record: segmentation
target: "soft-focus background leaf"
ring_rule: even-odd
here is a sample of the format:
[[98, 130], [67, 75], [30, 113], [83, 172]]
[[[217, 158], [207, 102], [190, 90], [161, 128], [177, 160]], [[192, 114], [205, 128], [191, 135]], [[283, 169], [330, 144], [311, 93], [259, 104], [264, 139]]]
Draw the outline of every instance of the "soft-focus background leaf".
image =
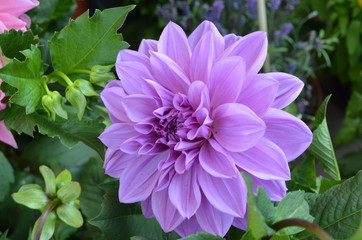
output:
[[95, 65], [107, 65], [114, 64], [117, 55], [120, 50], [128, 47], [127, 43], [123, 41], [121, 35], [116, 34], [117, 30], [121, 27], [127, 15], [135, 6], [126, 6], [128, 7], [123, 7], [108, 9], [101, 12], [97, 11], [90, 19], [88, 16], [88, 11], [79, 17], [75, 21], [71, 21], [70, 25], [58, 33], [56, 33], [49, 43], [50, 52], [54, 69], [65, 73], [69, 73], [76, 69], [90, 69]]
[[316, 190], [316, 175], [315, 164], [315, 160], [314, 156], [310, 155], [302, 161], [292, 172], [292, 180], [294, 183], [299, 185], [299, 187], [303, 187], [303, 189], [308, 189], [306, 190], [312, 191]]
[[1, 151], [0, 153], [0, 202], [2, 202], [5, 198], [9, 191], [10, 184], [14, 182], [15, 179], [14, 178], [13, 168], [12, 167]]
[[225, 239], [219, 236], [216, 236], [209, 233], [197, 233], [195, 234], [181, 239], [184, 240], [222, 240]]
[[20, 52], [27, 49], [30, 49], [31, 45], [34, 45], [38, 43], [38, 39], [35, 39], [33, 33], [30, 31], [22, 32], [24, 31], [17, 31], [13, 29], [9, 31], [4, 32], [6, 33], [0, 34], [0, 47], [3, 54], [5, 56], [8, 58], [15, 58], [21, 61], [25, 60], [25, 56]]

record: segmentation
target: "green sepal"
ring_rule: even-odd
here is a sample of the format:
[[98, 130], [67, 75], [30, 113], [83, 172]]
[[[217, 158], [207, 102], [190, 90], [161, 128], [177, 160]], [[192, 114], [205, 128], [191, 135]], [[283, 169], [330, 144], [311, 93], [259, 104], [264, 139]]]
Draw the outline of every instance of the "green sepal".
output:
[[59, 206], [58, 206], [56, 210], [57, 215], [59, 218], [61, 220], [66, 224], [73, 227], [78, 228], [82, 226], [83, 224], [83, 219], [81, 214], [79, 210], [75, 207], [69, 204], [63, 204]]
[[71, 174], [69, 170], [66, 169], [64, 170], [60, 173], [57, 176], [55, 180], [57, 190], [58, 189], [59, 189], [65, 185], [67, 183], [71, 182], [72, 178]]
[[89, 81], [83, 79], [79, 79], [75, 81], [74, 82], [74, 86], [80, 90], [85, 96], [99, 96], [99, 95], [94, 89], [92, 85]]
[[81, 187], [79, 183], [77, 182], [70, 182], [63, 185], [57, 192], [57, 196], [63, 203], [67, 203], [71, 201], [76, 200], [80, 195], [81, 191]]
[[87, 105], [87, 102], [85, 97], [78, 87], [72, 85], [67, 87], [66, 90], [66, 98], [77, 110], [77, 115], [79, 120], [81, 120], [84, 114], [85, 109]]
[[[56, 221], [57, 218], [55, 213], [54, 212], [50, 212], [46, 219], [40, 236], [40, 240], [50, 240], [53, 235], [55, 231], [55, 227]], [[40, 216], [36, 222], [35, 221], [34, 227], [32, 231], [32, 238], [33, 240], [35, 236], [35, 232], [38, 225], [41, 217]]]
[[104, 66], [98, 65], [91, 67], [90, 80], [90, 82], [94, 84], [99, 86], [104, 87], [108, 81], [116, 79], [115, 78], [115, 77], [111, 70], [113, 67], [113, 65]]
[[54, 92], [50, 92], [48, 95], [44, 95], [42, 98], [42, 102], [43, 108], [47, 111], [48, 115], [52, 117], [53, 120], [55, 120], [56, 116], [57, 115], [65, 119], [69, 118], [68, 117], [68, 115], [66, 111], [63, 106], [63, 98], [61, 94], [57, 91], [52, 91]]
[[45, 207], [49, 200], [47, 196], [40, 186], [36, 184], [26, 184], [28, 185], [23, 185], [19, 190], [18, 192], [12, 194], [14, 201], [20, 204], [27, 206], [28, 208], [35, 209], [42, 209]]
[[39, 167], [39, 169], [44, 179], [45, 183], [45, 191], [48, 196], [54, 196], [56, 192], [56, 189], [55, 176], [52, 170], [46, 166], [44, 165], [43, 165]]

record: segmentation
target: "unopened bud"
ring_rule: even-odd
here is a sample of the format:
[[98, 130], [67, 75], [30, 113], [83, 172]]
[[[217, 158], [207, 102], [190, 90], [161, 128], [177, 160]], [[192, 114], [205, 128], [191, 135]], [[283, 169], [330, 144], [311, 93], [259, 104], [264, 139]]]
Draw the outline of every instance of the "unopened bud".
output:
[[94, 90], [93, 85], [88, 81], [83, 79], [79, 79], [75, 81], [74, 82], [74, 86], [78, 88], [85, 96], [99, 96], [99, 94]]
[[81, 190], [80, 184], [77, 182], [70, 182], [63, 185], [57, 192], [57, 196], [63, 203], [67, 203], [75, 200], [80, 196]]
[[78, 87], [74, 86], [74, 84], [69, 86], [66, 89], [66, 98], [77, 110], [77, 115], [79, 120], [81, 120], [84, 114], [85, 109], [87, 105], [86, 99], [85, 97]]
[[48, 95], [44, 95], [42, 98], [42, 104], [44, 109], [45, 109], [49, 116], [51, 116], [54, 121], [57, 115], [65, 119], [67, 119], [67, 112], [64, 110], [62, 101], [63, 99], [62, 95], [57, 91], [52, 91], [54, 92], [50, 92]]
[[48, 196], [54, 196], [56, 192], [56, 189], [55, 176], [52, 170], [46, 166], [42, 165], [39, 169], [44, 179], [45, 183], [45, 191]]
[[90, 82], [94, 84], [99, 86], [104, 87], [108, 81], [116, 79], [115, 78], [115, 77], [111, 70], [113, 67], [113, 65], [104, 66], [98, 65], [91, 67], [90, 80]]
[[71, 173], [70, 174], [69, 170], [63, 170], [62, 172], [58, 174], [55, 180], [56, 185], [57, 189], [59, 189], [65, 185], [67, 183], [71, 182], [72, 178]]

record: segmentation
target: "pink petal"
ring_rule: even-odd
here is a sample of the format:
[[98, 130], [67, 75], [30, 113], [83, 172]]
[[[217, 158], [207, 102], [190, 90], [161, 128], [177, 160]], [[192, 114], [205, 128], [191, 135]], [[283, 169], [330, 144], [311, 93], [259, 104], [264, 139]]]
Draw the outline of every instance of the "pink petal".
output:
[[191, 51], [188, 42], [187, 37], [182, 28], [176, 24], [170, 21], [164, 29], [162, 33], [158, 42], [158, 52], [165, 54], [181, 67], [187, 73], [190, 65]]
[[251, 177], [253, 181], [253, 190], [255, 194], [256, 194], [258, 186], [260, 186], [264, 188], [267, 194], [268, 194], [272, 201], [279, 201], [286, 196], [287, 188], [284, 180], [263, 180], [258, 178], [254, 176], [251, 176]]
[[10, 131], [6, 128], [4, 121], [0, 121], [0, 141], [1, 141], [13, 147], [13, 148], [17, 148], [17, 145], [15, 140], [13, 136]]
[[108, 147], [114, 148], [118, 148], [124, 141], [131, 137], [133, 137], [139, 135], [139, 133], [135, 131], [134, 126], [128, 123], [114, 123], [103, 132], [99, 137], [100, 140]]
[[199, 157], [199, 161], [202, 168], [210, 174], [216, 177], [227, 178], [235, 177], [238, 173], [235, 165], [231, 157], [225, 153], [217, 142], [213, 139], [209, 139], [209, 141], [204, 143], [200, 150]]
[[233, 222], [232, 225], [240, 229], [245, 231], [247, 228], [247, 215], [249, 214], [245, 214], [246, 216], [242, 218], [237, 218], [235, 217]]
[[208, 109], [210, 108], [210, 100], [208, 88], [205, 83], [204, 83], [200, 81], [194, 81], [190, 86], [188, 92], [188, 99], [191, 106], [195, 109], [202, 107], [204, 107]]
[[203, 21], [190, 35], [188, 39], [188, 40], [191, 50], [195, 50], [194, 49], [204, 35], [209, 31], [218, 32], [217, 28], [216, 27], [212, 22], [208, 21]]
[[224, 40], [220, 33], [216, 30], [211, 30], [204, 35], [196, 46], [193, 52], [191, 59], [190, 69], [191, 81], [202, 81], [206, 83], [209, 81], [210, 74], [214, 63], [220, 55], [224, 49]]
[[148, 197], [147, 199], [141, 202], [142, 213], [145, 218], [153, 218], [154, 216], [153, 212], [152, 211], [152, 202], [151, 197]]
[[149, 57], [150, 57], [150, 51], [157, 51], [157, 44], [158, 44], [156, 40], [144, 39], [143, 39], [140, 44], [138, 51], [139, 52], [144, 54]]
[[149, 61], [149, 57], [148, 57], [144, 54], [137, 51], [126, 49], [122, 50], [118, 53], [118, 54], [116, 62], [116, 65], [121, 64], [124, 62], [138, 62], [144, 65], [144, 67], [148, 70], [150, 66]]
[[27, 23], [21, 20], [17, 17], [7, 13], [1, 13], [0, 11], [0, 22], [2, 22], [3, 26], [4, 24], [6, 28], [4, 29], [7, 30], [12, 29], [19, 30], [23, 28], [27, 25]]
[[152, 197], [152, 209], [155, 216], [157, 220], [160, 224], [162, 228], [165, 232], [169, 232], [173, 230], [178, 226], [179, 226], [184, 219], [170, 201], [168, 193], [168, 189], [166, 189], [161, 191], [155, 192], [153, 192]]
[[198, 232], [202, 232], [204, 231], [199, 224], [195, 215], [189, 219], [184, 220], [175, 230], [176, 233], [182, 237], [186, 237], [190, 235], [195, 234]]
[[[247, 201], [247, 188], [243, 178], [238, 174], [232, 178], [218, 178], [213, 176], [209, 174], [199, 167], [198, 176], [198, 181], [202, 190], [206, 197], [209, 202], [216, 208], [224, 213], [232, 215], [238, 217], [243, 217], [245, 213], [246, 209]], [[204, 203], [202, 201], [202, 206]]]
[[252, 76], [258, 73], [262, 67], [265, 61], [267, 54], [267, 45], [268, 45], [266, 33], [259, 31], [258, 32], [254, 32], [247, 35], [243, 37], [227, 49], [226, 50], [224, 56], [240, 56], [245, 59], [246, 67], [246, 77]]
[[236, 35], [232, 33], [233, 34], [228, 34], [224, 36], [225, 45], [225, 49], [226, 49], [242, 38], [242, 37]]
[[126, 98], [120, 99], [117, 101], [122, 100], [122, 105], [126, 114], [128, 118], [134, 122], [142, 122], [152, 117], [153, 117], [153, 111], [158, 108], [158, 105], [154, 98], [153, 98], [149, 96], [138, 94], [134, 94], [124, 97]]
[[245, 64], [244, 59], [238, 56], [224, 58], [216, 63], [213, 67], [211, 71], [211, 75], [210, 80], [208, 84], [210, 92], [211, 106], [216, 107], [224, 103], [235, 102], [242, 88], [244, 77], [245, 79]]
[[153, 89], [154, 91], [153, 96], [156, 96], [160, 98], [163, 106], [169, 106], [172, 104], [174, 96], [174, 93], [173, 93], [162, 86], [156, 82], [151, 80], [146, 79], [146, 83], [149, 85], [149, 89]]
[[265, 137], [274, 142], [277, 146], [281, 148], [285, 154], [288, 161], [294, 160], [296, 158], [306, 150], [311, 143], [312, 139], [312, 134], [310, 130], [306, 125], [306, 124], [299, 119], [288, 113], [278, 109], [270, 108], [263, 117], [267, 128], [266, 127]]
[[261, 138], [255, 146], [243, 152], [231, 154], [235, 162], [239, 167], [253, 175], [259, 178], [267, 180], [290, 180], [290, 172], [287, 160], [282, 150], [275, 144], [269, 140], [265, 138]]
[[160, 173], [157, 168], [158, 164], [161, 160], [166, 159], [168, 155], [168, 152], [164, 152], [164, 153], [156, 155], [151, 156], [145, 155], [139, 156], [135, 159], [127, 167], [120, 178], [119, 198], [120, 202], [127, 203], [131, 203], [145, 200], [152, 192], [157, 182]]
[[160, 53], [152, 52], [150, 59], [152, 70], [153, 75], [156, 82], [157, 82], [162, 86], [175, 93], [186, 93], [188, 89], [190, 82], [187, 76], [181, 67], [166, 55]]
[[205, 232], [208, 232], [216, 235], [223, 236], [226, 234], [230, 227], [233, 221], [234, 217], [219, 210], [213, 207], [205, 197], [203, 197], [201, 206], [200, 207], [196, 214], [196, 216], [197, 220], [201, 227]]
[[108, 148], [105, 155], [105, 159], [103, 167], [105, 169], [105, 173], [110, 176], [115, 178], [119, 178], [127, 167], [130, 162], [131, 162], [138, 157], [134, 155], [127, 154], [118, 149]]
[[237, 102], [243, 104], [247, 106], [255, 112], [258, 116], [262, 116], [268, 108], [272, 105], [275, 98], [278, 90], [279, 84], [275, 79], [270, 77], [266, 74], [257, 74], [253, 80], [249, 82], [248, 86], [244, 87], [238, 98]]
[[214, 120], [213, 127], [213, 136], [219, 143], [222, 146], [226, 149], [233, 152], [239, 152], [244, 151], [254, 146], [258, 141], [265, 133], [265, 124], [254, 112], [244, 105], [236, 103], [229, 103], [218, 106], [215, 110], [212, 115], [212, 119]]
[[28, 11], [33, 8], [39, 5], [39, 2], [35, 0], [1, 0], [0, 11], [1, 12], [5, 12], [13, 15], [17, 17]]
[[301, 80], [294, 76], [289, 74], [277, 72], [273, 73], [269, 73], [265, 74], [266, 76], [271, 77], [278, 81], [279, 83], [279, 87], [274, 101], [271, 107], [281, 109], [287, 106], [295, 100], [302, 90], [304, 85], [304, 84]]
[[169, 190], [168, 194], [172, 203], [183, 217], [189, 218], [195, 214], [200, 205], [201, 201], [201, 196], [200, 189], [198, 184], [196, 175], [195, 168], [191, 168], [182, 174], [175, 174], [169, 186]]

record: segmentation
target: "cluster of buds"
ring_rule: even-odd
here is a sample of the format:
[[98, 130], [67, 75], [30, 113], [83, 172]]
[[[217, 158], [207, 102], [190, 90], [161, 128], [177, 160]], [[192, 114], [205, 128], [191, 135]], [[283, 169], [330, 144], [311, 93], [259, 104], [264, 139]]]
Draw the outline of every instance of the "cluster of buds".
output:
[[72, 227], [78, 228], [83, 225], [83, 219], [79, 209], [80, 202], [78, 198], [81, 192], [80, 183], [72, 181], [71, 173], [67, 170], [62, 171], [59, 175], [55, 176], [52, 170], [45, 166], [40, 166], [39, 170], [44, 179], [45, 185], [45, 191], [39, 184], [26, 184], [21, 187], [18, 192], [12, 194], [14, 201], [20, 204], [27, 206], [28, 208], [40, 210], [42, 214], [36, 222], [32, 232], [32, 239], [37, 239], [46, 240], [51, 238], [54, 233], [57, 220]]
[[98, 86], [103, 87], [105, 86], [107, 82], [114, 79], [114, 75], [111, 71], [111, 70], [113, 67], [113, 65], [104, 66], [98, 65], [91, 67], [90, 80], [90, 82]]

